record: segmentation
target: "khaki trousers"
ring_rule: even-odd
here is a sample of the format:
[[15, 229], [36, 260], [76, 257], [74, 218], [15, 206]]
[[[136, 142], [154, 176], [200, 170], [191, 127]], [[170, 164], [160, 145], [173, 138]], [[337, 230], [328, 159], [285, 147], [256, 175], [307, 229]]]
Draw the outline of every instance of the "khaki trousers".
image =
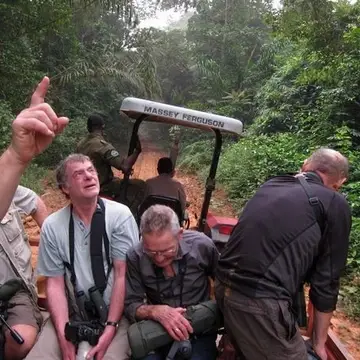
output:
[[217, 280], [215, 282], [215, 293], [216, 299], [224, 317], [224, 321], [225, 329], [235, 348], [240, 360], [308, 360], [306, 345], [298, 329], [294, 315], [290, 311], [288, 302], [283, 300], [250, 298], [225, 286]]
[[[55, 330], [49, 315], [43, 326], [36, 343], [25, 359], [28, 360], [62, 360], [62, 356]], [[129, 325], [127, 319], [123, 316], [119, 325], [117, 332], [104, 357], [104, 360], [126, 360], [130, 359], [130, 349], [127, 336], [127, 332]]]

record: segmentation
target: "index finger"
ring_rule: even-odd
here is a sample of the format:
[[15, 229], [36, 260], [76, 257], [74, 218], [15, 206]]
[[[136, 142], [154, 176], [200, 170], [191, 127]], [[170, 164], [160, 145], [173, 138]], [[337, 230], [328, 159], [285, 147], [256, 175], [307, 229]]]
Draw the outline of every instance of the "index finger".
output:
[[50, 81], [50, 80], [46, 75], [39, 84], [38, 84], [36, 89], [32, 95], [31, 100], [30, 107], [32, 107], [40, 104], [45, 102], [45, 97], [49, 87]]

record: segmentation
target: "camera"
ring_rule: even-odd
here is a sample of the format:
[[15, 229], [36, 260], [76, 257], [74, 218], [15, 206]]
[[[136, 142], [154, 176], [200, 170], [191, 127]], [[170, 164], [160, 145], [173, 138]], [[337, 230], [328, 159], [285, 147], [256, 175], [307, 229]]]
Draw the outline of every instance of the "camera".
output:
[[83, 321], [85, 322], [77, 321], [68, 321], [65, 326], [65, 339], [75, 344], [79, 344], [81, 342], [86, 341], [92, 346], [96, 346], [100, 337], [103, 332], [103, 327], [99, 325], [98, 321]]
[[83, 291], [76, 292], [76, 301], [78, 309], [78, 316], [65, 324], [65, 335], [66, 339], [74, 344], [79, 344], [82, 342], [87, 342], [92, 346], [97, 345], [99, 339], [102, 334], [105, 327], [105, 323], [107, 319], [108, 313], [107, 307], [102, 297], [98, 288], [95, 286], [89, 289], [89, 300]]

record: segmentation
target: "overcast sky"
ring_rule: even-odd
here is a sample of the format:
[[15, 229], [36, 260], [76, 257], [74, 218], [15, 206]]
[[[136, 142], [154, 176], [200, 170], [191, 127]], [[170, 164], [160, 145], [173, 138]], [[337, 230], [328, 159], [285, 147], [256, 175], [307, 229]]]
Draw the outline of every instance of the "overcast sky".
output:
[[[170, 10], [166, 11], [157, 11], [155, 17], [142, 21], [140, 24], [141, 27], [150, 27], [163, 28], [167, 27], [170, 23], [177, 21], [180, 19], [182, 14], [178, 12], [174, 12], [173, 10]], [[280, 4], [280, 0], [273, 0], [273, 3], [274, 7], [278, 7]], [[357, 0], [352, 0], [349, 2], [353, 3]]]
[[[148, 27], [163, 28], [167, 27], [170, 23], [177, 21], [181, 18], [182, 14], [180, 12], [176, 12], [172, 10], [167, 10], [169, 11], [157, 11], [155, 17], [147, 19], [141, 22], [140, 25], [142, 27]], [[273, 1], [274, 7], [275, 7], [279, 6], [280, 0], [275, 0]]]

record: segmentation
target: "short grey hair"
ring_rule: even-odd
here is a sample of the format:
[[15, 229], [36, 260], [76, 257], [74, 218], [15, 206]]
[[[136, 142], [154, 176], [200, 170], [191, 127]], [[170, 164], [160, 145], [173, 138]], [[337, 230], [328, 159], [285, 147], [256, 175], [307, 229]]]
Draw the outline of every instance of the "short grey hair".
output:
[[66, 174], [67, 165], [70, 163], [75, 162], [79, 162], [83, 163], [87, 161], [91, 162], [91, 159], [87, 156], [83, 154], [75, 153], [69, 155], [59, 163], [55, 171], [57, 185], [60, 188], [65, 185], [67, 181]]
[[319, 171], [329, 176], [338, 180], [342, 178], [348, 178], [349, 174], [349, 164], [348, 159], [339, 152], [335, 150], [328, 148], [322, 147], [317, 150], [313, 152], [307, 160], [305, 165], [306, 171]]
[[140, 231], [141, 235], [152, 233], [160, 233], [169, 230], [175, 235], [180, 231], [180, 226], [178, 217], [174, 211], [170, 207], [163, 205], [153, 205], [146, 210], [143, 214], [141, 218], [140, 227]]

